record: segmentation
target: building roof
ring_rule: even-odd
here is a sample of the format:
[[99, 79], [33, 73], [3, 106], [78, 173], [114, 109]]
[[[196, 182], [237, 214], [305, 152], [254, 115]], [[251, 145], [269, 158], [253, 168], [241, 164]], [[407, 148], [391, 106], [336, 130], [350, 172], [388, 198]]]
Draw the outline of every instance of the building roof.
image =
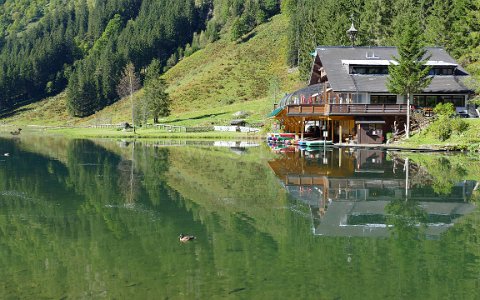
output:
[[[360, 92], [383, 93], [389, 93], [387, 86], [387, 82], [388, 76], [384, 75], [351, 75], [347, 74], [341, 78], [338, 76], [329, 76], [329, 79], [332, 89], [339, 92]], [[448, 76], [434, 76], [429, 86], [423, 90], [428, 93], [468, 93], [472, 91], [462, 83], [462, 76], [446, 75]]]
[[[327, 75], [331, 88], [337, 92], [358, 92], [389, 93], [386, 84], [388, 75], [375, 75], [349, 74], [349, 65], [370, 65], [375, 66], [384, 65], [388, 65], [395, 62], [394, 58], [398, 55], [396, 47], [333, 47], [321, 46], [316, 49], [316, 60], [320, 61]], [[432, 82], [424, 91], [430, 93], [467, 93], [472, 91], [461, 82], [468, 76], [452, 75], [444, 75], [440, 76], [434, 76]], [[434, 66], [443, 66], [456, 67], [459, 72], [468, 75], [466, 71], [460, 66], [456, 62], [443, 48], [426, 48], [427, 55], [431, 55], [427, 64]], [[318, 67], [314, 63], [314, 68]], [[316, 82], [310, 82], [311, 85]]]

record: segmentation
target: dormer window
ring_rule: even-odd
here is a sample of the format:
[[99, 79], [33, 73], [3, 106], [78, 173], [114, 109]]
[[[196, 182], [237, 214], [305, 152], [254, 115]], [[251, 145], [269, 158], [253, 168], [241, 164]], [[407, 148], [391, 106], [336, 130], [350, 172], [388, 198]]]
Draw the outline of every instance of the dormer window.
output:
[[372, 60], [342, 60], [342, 64], [348, 68], [349, 74], [360, 75], [388, 75], [388, 66], [391, 64], [398, 64], [394, 61], [390, 60], [370, 59]]
[[388, 73], [388, 67], [386, 66], [351, 66], [350, 69], [350, 74], [365, 75], [387, 75]]
[[432, 67], [432, 68], [429, 73], [429, 75], [436, 75], [434, 76], [441, 75], [439, 76], [446, 75], [454, 75], [455, 71], [455, 69], [451, 67]]

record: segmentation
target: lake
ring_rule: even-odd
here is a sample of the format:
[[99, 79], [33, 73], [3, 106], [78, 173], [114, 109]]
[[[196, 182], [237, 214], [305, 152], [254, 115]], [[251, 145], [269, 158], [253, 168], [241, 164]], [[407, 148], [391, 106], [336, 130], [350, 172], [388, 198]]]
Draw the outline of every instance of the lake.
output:
[[[390, 153], [381, 151], [328, 148], [324, 150], [301, 151], [294, 148], [272, 149], [262, 143], [232, 142], [143, 141], [76, 140], [25, 135], [18, 138], [0, 138], [0, 287], [0, 298], [5, 299], [371, 299], [480, 299], [480, 222], [478, 209], [480, 168], [479, 155], [451, 154]], [[196, 240], [185, 243], [179, 241], [179, 233], [195, 235]]]

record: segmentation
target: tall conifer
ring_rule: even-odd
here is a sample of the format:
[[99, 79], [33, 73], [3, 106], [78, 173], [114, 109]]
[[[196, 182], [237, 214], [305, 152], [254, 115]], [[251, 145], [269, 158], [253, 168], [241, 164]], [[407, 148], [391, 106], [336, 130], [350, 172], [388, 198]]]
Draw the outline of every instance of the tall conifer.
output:
[[392, 93], [403, 95], [407, 97], [407, 120], [406, 135], [409, 139], [410, 121], [410, 101], [414, 93], [419, 93], [430, 84], [432, 78], [428, 76], [430, 68], [425, 65], [427, 59], [426, 52], [419, 39], [421, 31], [417, 22], [414, 14], [410, 13], [405, 17], [403, 25], [399, 33], [397, 49], [398, 51], [398, 57], [393, 57], [398, 63], [398, 65], [392, 63], [389, 67], [389, 78], [387, 84], [388, 90]]

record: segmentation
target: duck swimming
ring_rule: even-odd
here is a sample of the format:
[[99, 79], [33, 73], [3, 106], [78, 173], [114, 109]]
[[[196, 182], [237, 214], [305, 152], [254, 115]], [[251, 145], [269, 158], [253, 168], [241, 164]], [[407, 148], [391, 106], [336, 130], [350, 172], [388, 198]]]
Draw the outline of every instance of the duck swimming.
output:
[[15, 135], [19, 135], [22, 129], [20, 128], [16, 129], [18, 130], [12, 131], [11, 130], [10, 134]]
[[184, 235], [183, 233], [179, 235], [179, 238], [180, 242], [187, 242], [193, 240], [197, 239], [196, 238], [195, 236], [189, 235]]

